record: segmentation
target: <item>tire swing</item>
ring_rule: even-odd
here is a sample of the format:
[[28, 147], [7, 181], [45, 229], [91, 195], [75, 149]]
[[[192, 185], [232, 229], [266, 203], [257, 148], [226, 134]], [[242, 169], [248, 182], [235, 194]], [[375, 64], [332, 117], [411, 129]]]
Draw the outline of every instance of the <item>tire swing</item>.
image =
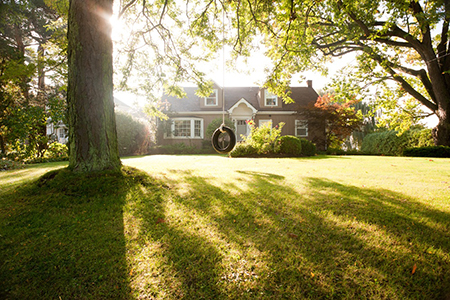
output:
[[224, 27], [225, 13], [225, 8], [223, 8], [223, 18], [222, 23], [223, 29], [222, 27], [223, 40], [222, 45], [223, 59], [222, 64], [223, 62], [223, 73], [222, 96], [222, 124], [214, 132], [212, 136], [212, 145], [215, 151], [221, 154], [226, 154], [232, 151], [236, 144], [236, 136], [232, 129], [225, 125], [225, 99], [224, 95], [225, 79], [225, 31]]
[[212, 145], [215, 150], [216, 151], [221, 154], [226, 154], [232, 151], [236, 144], [236, 136], [232, 129], [231, 128], [226, 126], [222, 123], [219, 128], [216, 129], [213, 134], [212, 139]]

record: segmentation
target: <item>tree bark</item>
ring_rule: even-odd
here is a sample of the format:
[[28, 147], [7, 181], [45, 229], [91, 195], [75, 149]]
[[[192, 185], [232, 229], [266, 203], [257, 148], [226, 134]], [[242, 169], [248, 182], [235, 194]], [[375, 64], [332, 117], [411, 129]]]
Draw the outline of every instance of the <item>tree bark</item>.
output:
[[113, 94], [113, 76], [111, 26], [108, 19], [112, 16], [113, 0], [71, 0], [69, 8], [68, 41], [68, 108], [69, 130], [69, 168], [79, 172], [90, 172], [106, 170], [119, 170], [121, 166], [118, 150]]
[[435, 112], [438, 118], [439, 122], [437, 126], [432, 130], [432, 134], [434, 141], [434, 145], [449, 146], [450, 148], [450, 105], [446, 105], [448, 106], [446, 108], [442, 107], [438, 107], [440, 108]]

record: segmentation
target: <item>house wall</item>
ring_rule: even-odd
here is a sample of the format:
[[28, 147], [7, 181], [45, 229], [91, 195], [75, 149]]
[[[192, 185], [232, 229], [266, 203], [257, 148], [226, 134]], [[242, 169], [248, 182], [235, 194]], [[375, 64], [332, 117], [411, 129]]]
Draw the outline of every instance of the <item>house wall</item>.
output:
[[210, 114], [206, 115], [198, 114], [193, 114], [189, 115], [174, 115], [169, 117], [174, 118], [199, 118], [203, 119], [203, 139], [197, 138], [170, 138], [164, 137], [164, 130], [158, 130], [157, 141], [159, 145], [171, 145], [176, 144], [183, 143], [189, 146], [197, 147], [198, 148], [202, 148], [204, 139], [206, 141], [206, 130], [208, 126], [214, 119], [218, 118], [222, 118], [222, 114]]
[[[206, 134], [206, 130], [209, 124], [216, 118], [222, 118], [222, 114], [210, 114], [206, 115], [200, 114], [194, 114], [190, 115], [176, 115], [170, 116], [175, 118], [179, 117], [186, 118], [199, 118], [203, 119], [203, 139], [197, 138], [165, 138], [163, 130], [158, 130], [158, 145], [170, 145], [182, 143], [192, 147], [202, 148], [204, 143], [207, 139]], [[255, 123], [258, 125], [260, 120], [272, 120], [273, 127], [284, 121], [285, 124], [281, 131], [281, 135], [291, 135], [295, 136], [295, 120], [299, 120], [303, 119], [296, 114], [278, 114], [274, 115], [264, 114], [257, 114], [254, 119]], [[303, 137], [313, 142], [314, 142], [319, 150], [325, 150], [325, 145], [320, 144], [320, 141], [324, 140], [325, 135], [323, 129], [317, 127], [317, 123], [315, 126], [308, 126], [308, 137]]]

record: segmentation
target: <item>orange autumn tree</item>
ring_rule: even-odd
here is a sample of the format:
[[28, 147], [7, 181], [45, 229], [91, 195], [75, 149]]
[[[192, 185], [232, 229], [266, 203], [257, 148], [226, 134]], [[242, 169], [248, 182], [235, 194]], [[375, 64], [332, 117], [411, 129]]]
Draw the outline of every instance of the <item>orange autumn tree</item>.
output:
[[302, 107], [298, 110], [300, 115], [308, 120], [309, 128], [320, 128], [324, 129], [326, 136], [326, 148], [341, 148], [346, 138], [350, 136], [352, 132], [361, 128], [363, 124], [363, 117], [361, 111], [355, 109], [352, 105], [353, 105], [360, 101], [353, 99], [343, 103], [336, 101], [334, 95], [330, 94], [325, 94], [324, 96], [319, 96], [316, 102]]

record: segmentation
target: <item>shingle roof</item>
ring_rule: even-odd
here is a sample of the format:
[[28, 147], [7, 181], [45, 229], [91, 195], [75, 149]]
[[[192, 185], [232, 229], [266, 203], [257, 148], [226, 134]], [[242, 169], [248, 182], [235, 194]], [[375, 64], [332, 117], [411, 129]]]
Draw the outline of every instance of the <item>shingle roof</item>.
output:
[[[208, 108], [200, 107], [200, 96], [195, 95], [196, 87], [185, 87], [186, 97], [181, 99], [173, 96], [163, 95], [162, 100], [170, 103], [169, 111], [179, 112], [198, 111], [217, 111], [217, 107]], [[225, 101], [225, 110], [229, 109], [237, 102], [243, 98], [246, 100], [258, 110], [267, 110], [267, 108], [260, 107], [258, 99], [260, 88], [258, 87], [225, 87], [224, 93]], [[318, 95], [313, 88], [307, 87], [291, 87], [291, 98], [296, 102], [288, 104], [282, 103], [282, 108], [271, 108], [269, 109], [275, 111], [296, 110], [297, 105], [306, 105], [311, 102], [316, 102]]]

